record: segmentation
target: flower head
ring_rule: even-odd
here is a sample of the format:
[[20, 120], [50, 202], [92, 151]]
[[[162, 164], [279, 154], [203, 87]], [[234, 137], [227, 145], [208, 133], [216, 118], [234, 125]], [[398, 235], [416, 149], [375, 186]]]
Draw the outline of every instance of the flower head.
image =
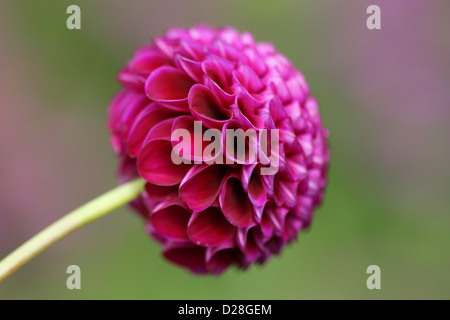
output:
[[[301, 72], [269, 43], [256, 43], [249, 32], [239, 33], [231, 27], [217, 29], [202, 25], [188, 29], [174, 28], [148, 45], [139, 49], [117, 77], [123, 88], [112, 101], [109, 110], [109, 128], [112, 134], [111, 143], [120, 160], [119, 174], [123, 182], [141, 175], [147, 182], [145, 190], [131, 205], [146, 219], [146, 229], [163, 247], [163, 255], [168, 259], [197, 273], [221, 273], [233, 264], [245, 268], [254, 262], [263, 263], [273, 254], [279, 253], [285, 244], [296, 238], [300, 230], [309, 226], [315, 207], [321, 203], [325, 186], [329, 152], [326, 141], [328, 132], [322, 125], [316, 100], [310, 95], [309, 88]], [[228, 129], [240, 134], [244, 150], [238, 150], [227, 136]], [[173, 139], [178, 129], [186, 130], [193, 139]], [[217, 138], [220, 148], [214, 152], [208, 149]], [[207, 132], [219, 133], [219, 137], [205, 139]], [[177, 163], [173, 159], [174, 153], [182, 157]], [[245, 136], [246, 131], [257, 134]]]

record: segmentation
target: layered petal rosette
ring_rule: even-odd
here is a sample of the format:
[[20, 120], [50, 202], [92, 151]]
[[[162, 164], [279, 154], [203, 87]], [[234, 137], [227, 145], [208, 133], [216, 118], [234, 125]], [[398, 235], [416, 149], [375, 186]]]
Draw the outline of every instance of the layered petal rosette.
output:
[[[315, 208], [321, 203], [325, 187], [329, 152], [326, 140], [329, 132], [322, 125], [317, 102], [311, 95], [304, 77], [289, 60], [268, 43], [256, 43], [249, 32], [239, 33], [231, 27], [217, 29], [202, 25], [187, 29], [175, 28], [138, 50], [117, 77], [123, 88], [114, 98], [109, 109], [109, 127], [113, 149], [119, 158], [119, 174], [122, 182], [141, 176], [147, 181], [145, 191], [131, 204], [146, 220], [146, 231], [163, 245], [163, 254], [167, 259], [196, 273], [223, 273], [231, 264], [246, 268], [254, 262], [263, 263], [273, 254], [279, 253], [285, 244], [297, 238], [299, 231], [310, 225]], [[252, 129], [257, 135], [242, 137], [245, 149], [240, 155], [226, 134], [230, 130], [241, 133]], [[191, 140], [174, 140], [174, 134], [180, 128], [190, 133]], [[178, 150], [183, 161], [173, 162], [173, 150]], [[211, 141], [218, 143], [220, 148], [211, 153]], [[219, 137], [206, 139], [208, 132], [218, 133]]]

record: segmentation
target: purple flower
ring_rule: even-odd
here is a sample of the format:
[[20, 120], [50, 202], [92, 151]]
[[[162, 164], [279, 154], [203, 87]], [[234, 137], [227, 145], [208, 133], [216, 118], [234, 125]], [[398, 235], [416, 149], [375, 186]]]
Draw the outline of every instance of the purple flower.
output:
[[[233, 264], [245, 268], [254, 262], [262, 263], [275, 253], [279, 253], [285, 244], [296, 238], [300, 230], [309, 226], [315, 207], [321, 203], [325, 186], [329, 152], [326, 141], [328, 132], [322, 125], [316, 100], [310, 95], [308, 86], [301, 72], [269, 43], [256, 43], [249, 32], [239, 33], [231, 27], [216, 29], [202, 25], [187, 29], [171, 28], [164, 36], [154, 39], [153, 43], [139, 49], [117, 77], [124, 88], [114, 97], [109, 110], [109, 124], [112, 145], [120, 160], [119, 171], [122, 182], [140, 176], [147, 181], [145, 191], [131, 204], [147, 221], [147, 232], [163, 245], [163, 255], [168, 259], [197, 273], [221, 273]], [[175, 164], [171, 157], [175, 146], [173, 134], [177, 128], [187, 130], [193, 138], [198, 134], [194, 126], [201, 121], [200, 134], [212, 129], [226, 137], [226, 129], [254, 130], [258, 135], [265, 130], [277, 129], [279, 140], [276, 150], [269, 143], [273, 136], [268, 136], [264, 139], [246, 139], [246, 146], [256, 148], [267, 147], [262, 155], [276, 159], [272, 162], [253, 157], [246, 150], [241, 161], [226, 148], [209, 158], [188, 148], [192, 142], [183, 140], [183, 158], [198, 161]], [[271, 165], [276, 166], [276, 174], [262, 174], [262, 169]], [[200, 151], [205, 151], [206, 143], [200, 144]], [[216, 159], [214, 163], [206, 161]]]

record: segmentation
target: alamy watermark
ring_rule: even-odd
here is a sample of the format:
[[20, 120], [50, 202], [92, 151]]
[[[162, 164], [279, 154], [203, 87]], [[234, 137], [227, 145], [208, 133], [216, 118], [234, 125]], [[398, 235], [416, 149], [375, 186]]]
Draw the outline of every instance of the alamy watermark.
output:
[[375, 5], [371, 5], [366, 9], [366, 13], [371, 15], [367, 18], [366, 25], [369, 30], [377, 30], [381, 29], [381, 10], [379, 6]]
[[366, 285], [369, 290], [377, 289], [380, 290], [381, 288], [381, 270], [379, 266], [377, 265], [371, 265], [367, 267], [366, 273], [371, 275], [367, 278]]
[[77, 29], [81, 29], [81, 10], [79, 6], [75, 5], [71, 5], [67, 7], [66, 12], [66, 13], [71, 15], [66, 19], [66, 25], [69, 30]]
[[67, 267], [66, 272], [66, 273], [71, 275], [66, 279], [66, 287], [70, 290], [77, 289], [81, 289], [81, 270], [79, 266], [77, 265], [71, 265]]

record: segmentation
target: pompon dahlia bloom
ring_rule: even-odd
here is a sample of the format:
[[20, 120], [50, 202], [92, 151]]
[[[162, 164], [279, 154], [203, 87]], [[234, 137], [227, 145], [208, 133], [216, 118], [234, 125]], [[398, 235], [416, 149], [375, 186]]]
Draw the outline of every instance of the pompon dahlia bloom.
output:
[[[273, 254], [278, 254], [285, 244], [296, 238], [300, 230], [309, 226], [315, 207], [321, 203], [325, 186], [329, 152], [326, 141], [328, 132], [322, 125], [316, 100], [310, 96], [309, 88], [301, 72], [269, 43], [256, 43], [249, 32], [239, 33], [231, 27], [217, 29], [202, 25], [187, 29], [175, 28], [138, 50], [117, 77], [123, 88], [112, 101], [109, 110], [109, 124], [112, 145], [120, 160], [119, 173], [122, 182], [141, 176], [147, 181], [145, 189], [131, 205], [146, 219], [146, 229], [163, 247], [163, 254], [167, 259], [196, 273], [221, 273], [233, 264], [246, 268], [254, 262], [263, 263]], [[276, 174], [262, 175], [260, 170], [267, 165], [259, 161], [238, 161], [226, 149], [218, 156], [237, 161], [207, 164], [202, 156], [197, 163], [174, 164], [171, 155], [175, 143], [171, 137], [175, 128], [183, 128], [193, 134], [194, 121], [201, 121], [202, 130], [232, 128], [253, 129], [260, 133], [263, 129], [279, 129], [279, 150], [270, 150], [276, 157]], [[262, 144], [262, 140], [250, 139], [247, 144]], [[182, 153], [192, 159], [195, 155]]]

